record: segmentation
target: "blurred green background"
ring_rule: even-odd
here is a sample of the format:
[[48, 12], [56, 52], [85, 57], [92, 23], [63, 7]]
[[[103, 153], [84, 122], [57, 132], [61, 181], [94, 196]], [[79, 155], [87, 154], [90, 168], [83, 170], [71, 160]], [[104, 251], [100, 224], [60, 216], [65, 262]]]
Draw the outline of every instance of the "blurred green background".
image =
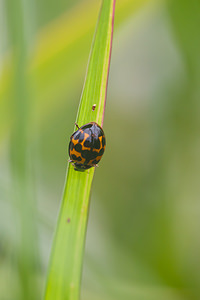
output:
[[[200, 154], [200, 58], [200, 2], [196, 0], [157, 1], [143, 0], [118, 0], [116, 6], [115, 29], [104, 128], [107, 139], [107, 149], [94, 178], [92, 193], [84, 262], [81, 300], [88, 300], [186, 300], [200, 299], [200, 239], [199, 235], [200, 221]], [[38, 0], [0, 0], [0, 300], [42, 299], [52, 239], [61, 200], [68, 157], [68, 144], [73, 128], [86, 70], [88, 56], [101, 2], [97, 0], [56, 1]]]

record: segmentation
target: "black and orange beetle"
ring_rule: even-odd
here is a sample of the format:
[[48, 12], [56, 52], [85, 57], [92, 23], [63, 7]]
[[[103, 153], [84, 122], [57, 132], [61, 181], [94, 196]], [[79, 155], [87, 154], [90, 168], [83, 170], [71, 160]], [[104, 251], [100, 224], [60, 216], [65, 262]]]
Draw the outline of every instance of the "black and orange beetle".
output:
[[102, 128], [98, 124], [94, 122], [89, 123], [84, 125], [79, 128], [77, 124], [78, 130], [74, 132], [70, 138], [69, 149], [69, 154], [70, 158], [69, 162], [73, 165], [75, 170], [79, 171], [83, 171], [92, 167], [96, 167], [99, 162], [100, 161], [105, 150], [105, 136]]

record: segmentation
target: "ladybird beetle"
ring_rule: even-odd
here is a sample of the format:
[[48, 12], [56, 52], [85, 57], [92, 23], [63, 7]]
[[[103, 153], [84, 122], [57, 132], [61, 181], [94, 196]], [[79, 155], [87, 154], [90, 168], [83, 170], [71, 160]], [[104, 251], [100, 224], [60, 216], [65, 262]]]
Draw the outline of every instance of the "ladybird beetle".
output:
[[77, 124], [78, 130], [74, 132], [70, 138], [69, 149], [69, 154], [70, 158], [69, 162], [71, 162], [75, 170], [79, 171], [83, 171], [92, 167], [97, 166], [105, 150], [105, 136], [102, 128], [98, 124], [94, 122], [89, 122], [91, 123], [86, 124], [79, 128]]

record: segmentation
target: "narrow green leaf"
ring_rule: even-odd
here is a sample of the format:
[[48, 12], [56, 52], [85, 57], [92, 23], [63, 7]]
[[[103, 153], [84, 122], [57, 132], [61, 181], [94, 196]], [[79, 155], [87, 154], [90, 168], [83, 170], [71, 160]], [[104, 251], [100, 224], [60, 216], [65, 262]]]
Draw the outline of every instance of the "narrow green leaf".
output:
[[[84, 172], [75, 171], [71, 165], [68, 166], [66, 183], [55, 236], [53, 244], [50, 263], [45, 296], [45, 300], [62, 300], [60, 299], [74, 300], [79, 299], [83, 256], [89, 205], [89, 199], [91, 186], [94, 173], [94, 168]], [[80, 103], [77, 121], [78, 125], [81, 126], [89, 122], [94, 121], [101, 125], [103, 124], [103, 119], [105, 106], [107, 85], [111, 52], [113, 28], [114, 16], [115, 0], [105, 0], [103, 1], [90, 56], [86, 78]], [[96, 103], [96, 108], [93, 112], [92, 107]]]

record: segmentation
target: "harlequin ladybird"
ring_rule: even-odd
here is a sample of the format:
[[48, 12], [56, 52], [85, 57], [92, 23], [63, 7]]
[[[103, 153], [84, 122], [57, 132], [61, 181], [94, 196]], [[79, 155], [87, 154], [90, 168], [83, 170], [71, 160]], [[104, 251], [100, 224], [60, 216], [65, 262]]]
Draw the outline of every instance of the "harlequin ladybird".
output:
[[77, 124], [78, 130], [74, 132], [70, 138], [69, 151], [70, 161], [74, 167], [75, 170], [82, 171], [97, 166], [105, 150], [105, 136], [102, 128], [98, 124], [94, 122], [89, 122], [91, 123], [86, 124], [79, 128]]

